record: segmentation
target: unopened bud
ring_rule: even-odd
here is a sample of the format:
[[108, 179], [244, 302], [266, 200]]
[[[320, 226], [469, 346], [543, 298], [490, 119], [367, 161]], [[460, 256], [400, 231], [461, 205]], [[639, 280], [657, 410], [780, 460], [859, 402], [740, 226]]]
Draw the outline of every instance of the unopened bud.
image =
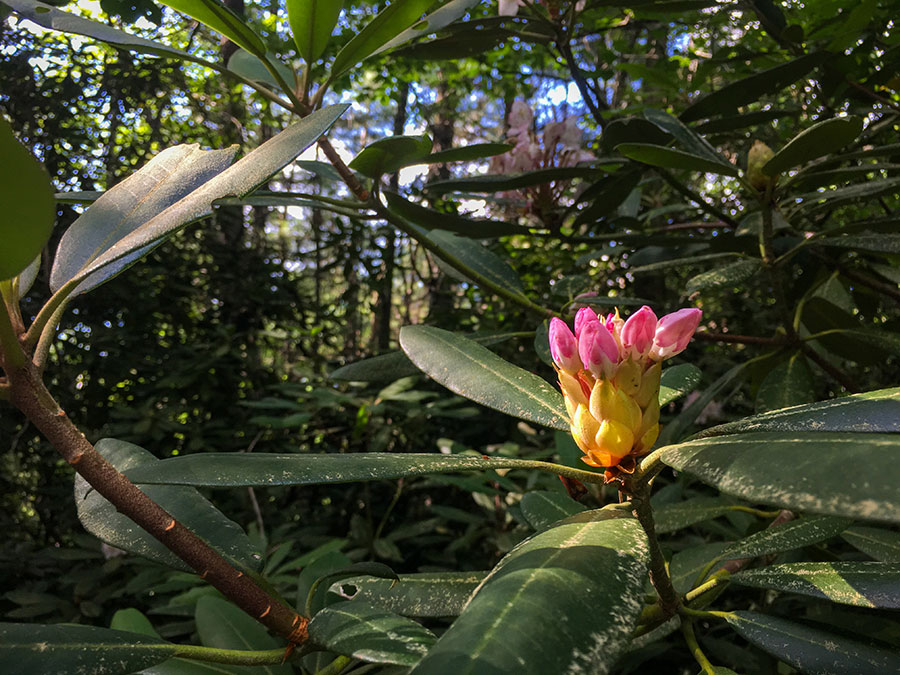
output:
[[775, 184], [775, 177], [767, 175], [762, 171], [763, 166], [774, 156], [774, 152], [762, 141], [756, 140], [748, 153], [748, 159], [746, 176], [750, 184], [758, 191], [764, 191]]

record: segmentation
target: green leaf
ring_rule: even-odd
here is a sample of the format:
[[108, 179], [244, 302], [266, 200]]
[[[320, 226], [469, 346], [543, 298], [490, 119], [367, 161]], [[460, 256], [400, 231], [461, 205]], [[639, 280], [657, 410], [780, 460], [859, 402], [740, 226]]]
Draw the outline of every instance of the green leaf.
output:
[[659, 398], [661, 407], [678, 399], [694, 390], [702, 378], [702, 373], [699, 368], [691, 364], [680, 364], [675, 366], [671, 366], [662, 371]]
[[841, 535], [843, 539], [862, 552], [879, 561], [883, 562], [900, 563], [900, 533], [892, 531], [869, 527], [857, 526], [845, 530]]
[[629, 158], [648, 165], [666, 168], [715, 173], [724, 175], [735, 176], [739, 173], [737, 167], [718, 160], [712, 160], [680, 150], [644, 143], [625, 143], [616, 147], [617, 151]]
[[[218, 649], [241, 650], [266, 650], [286, 647], [286, 642], [271, 636], [263, 625], [229, 602], [216, 596], [208, 595], [200, 598], [197, 602], [195, 612], [196, 629], [204, 646]], [[289, 664], [250, 666], [241, 667], [240, 672], [249, 675], [291, 675], [295, 672]]]
[[479, 0], [450, 0], [415, 24], [398, 35], [376, 50], [373, 54], [378, 54], [412, 40], [435, 32], [449, 25], [464, 15], [472, 7], [478, 4]]
[[[804, 216], [808, 217], [822, 210], [831, 209], [847, 204], [860, 201], [868, 201], [878, 196], [894, 194], [900, 186], [900, 178], [890, 178], [878, 180], [871, 180], [837, 189], [811, 192], [791, 198], [792, 202], [797, 199], [802, 200], [799, 208]], [[815, 241], [820, 245], [825, 245], [837, 241], [842, 241], [843, 237], [835, 237]], [[846, 244], [854, 246], [851, 241]], [[871, 243], [877, 245], [877, 241]], [[863, 239], [861, 243], [866, 243]]]
[[[201, 150], [197, 144], [175, 146], [162, 151], [139, 170], [103, 194], [66, 230], [58, 246], [50, 278], [51, 289], [55, 291], [110, 249], [119, 241], [209, 181], [230, 166], [237, 147], [211, 151]], [[148, 244], [80, 284], [76, 293], [86, 292], [119, 272], [147, 252], [153, 244]]]
[[726, 548], [722, 555], [722, 559], [752, 558], [806, 547], [836, 537], [854, 522], [849, 518], [825, 516], [809, 516], [787, 522], [761, 531], [733, 543]]
[[442, 572], [399, 575], [399, 581], [375, 578], [370, 576], [349, 578], [333, 584], [330, 588], [331, 592], [349, 600], [361, 601], [403, 616], [422, 618], [453, 617], [461, 613], [466, 602], [473, 592], [484, 579], [488, 572]]
[[786, 63], [767, 69], [745, 78], [731, 82], [720, 89], [702, 97], [683, 111], [679, 117], [685, 123], [716, 115], [734, 113], [742, 106], [755, 102], [765, 95], [773, 94], [802, 78], [814, 68], [826, 60], [828, 54], [820, 53], [807, 54]]
[[[418, 238], [429, 240], [449, 257], [455, 258], [471, 269], [497, 284], [517, 293], [523, 294], [521, 282], [515, 270], [495, 253], [479, 242], [467, 237], [461, 237], [444, 230], [432, 230], [427, 232], [417, 227]], [[445, 260], [439, 260], [439, 265], [444, 272], [469, 283], [475, 283]]]
[[243, 19], [217, 0], [160, 0], [166, 5], [195, 19], [223, 35], [248, 52], [260, 58], [265, 58], [266, 48], [260, 37], [248, 26], [244, 23]]
[[170, 458], [152, 464], [132, 466], [126, 473], [132, 481], [145, 485], [170, 485], [220, 487], [264, 487], [344, 483], [373, 480], [382, 480], [442, 473], [453, 473], [499, 469], [531, 469], [545, 463], [536, 461], [506, 458], [484, 458], [479, 455], [452, 455], [417, 453], [400, 454], [382, 453], [336, 454], [281, 454], [203, 453]]
[[160, 637], [150, 621], [143, 613], [133, 607], [116, 611], [111, 620], [110, 625], [110, 629], [142, 634], [153, 637]]
[[66, 624], [49, 625], [0, 623], [0, 656], [6, 664], [14, 664], [16, 675], [85, 675], [126, 675], [165, 661], [173, 655], [178, 646], [155, 637], [134, 633], [89, 626]]
[[786, 361], [771, 369], [766, 376], [758, 390], [755, 405], [757, 412], [762, 413], [811, 402], [815, 399], [813, 375], [805, 357], [798, 351]]
[[[269, 71], [262, 60], [256, 56], [242, 49], [237, 49], [228, 60], [227, 66], [228, 70], [243, 79], [259, 83], [269, 87], [281, 89], [281, 85]], [[295, 81], [295, 77], [293, 71], [282, 64], [277, 59], [269, 57], [269, 60], [278, 71], [285, 82], [292, 85]]]
[[696, 438], [700, 438], [730, 434], [767, 431], [776, 432], [830, 432], [881, 433], [900, 432], [900, 387], [847, 396], [836, 399], [766, 413], [710, 428], [697, 434]]
[[565, 493], [542, 490], [528, 492], [524, 495], [520, 503], [522, 514], [531, 527], [538, 531], [544, 530], [560, 520], [584, 511], [586, 507], [575, 501]]
[[858, 117], [846, 117], [826, 120], [818, 123], [799, 134], [778, 151], [762, 168], [764, 174], [774, 176], [794, 167], [836, 151], [842, 148], [857, 138], [863, 129], [863, 120]]
[[418, 21], [422, 15], [433, 4], [433, 0], [395, 0], [378, 14], [354, 37], [339, 51], [331, 67], [330, 81], [338, 78], [358, 63], [364, 60], [386, 45], [394, 38]]
[[732, 503], [716, 496], [708, 498], [695, 498], [682, 502], [667, 504], [654, 510], [655, 529], [657, 533], [664, 534], [688, 527], [694, 524], [719, 517], [731, 511]]
[[425, 326], [406, 326], [401, 329], [400, 338], [401, 346], [412, 361], [428, 375], [455, 393], [507, 414], [555, 429], [568, 430], [569, 424], [561, 394], [543, 379], [504, 360], [471, 340], [437, 328]]
[[57, 7], [32, 0], [10, 0], [3, 3], [13, 8], [18, 14], [47, 29], [90, 37], [128, 50], [160, 56], [172, 57], [180, 60], [206, 64], [205, 60], [169, 46], [134, 36], [110, 26], [59, 10]]
[[[330, 379], [341, 381], [370, 382], [393, 382], [401, 378], [422, 373], [409, 359], [404, 352], [398, 350], [392, 352], [354, 362], [338, 368], [329, 375]], [[518, 335], [502, 334], [472, 334], [467, 337], [483, 345], [490, 345], [503, 342]]]
[[50, 236], [56, 216], [54, 191], [48, 174], [27, 149], [18, 143], [8, 122], [0, 116], [0, 154], [3, 158], [0, 168], [0, 201], [3, 205], [3, 214], [0, 220], [0, 239], [3, 243], [0, 253], [0, 280], [5, 280], [16, 276], [28, 267], [40, 253]]
[[377, 607], [356, 600], [351, 602], [342, 602], [324, 609], [316, 614], [309, 623], [308, 629], [311, 640], [327, 650], [368, 662], [387, 663], [405, 666], [412, 666], [418, 663], [436, 639], [434, 634], [414, 621]]
[[704, 571], [713, 560], [717, 560], [727, 544], [720, 542], [715, 543], [696, 545], [675, 553], [670, 561], [669, 568], [674, 588], [680, 594], [686, 593], [695, 587], [695, 582], [702, 583], [705, 579], [698, 580], [699, 575]]
[[855, 675], [883, 675], [890, 672], [900, 672], [900, 655], [896, 651], [868, 645], [838, 634], [775, 617], [748, 611], [740, 611], [726, 614], [725, 618], [736, 632], [750, 642], [803, 672], [836, 675], [851, 673]]
[[810, 562], [776, 565], [763, 568], [743, 571], [730, 577], [732, 582], [747, 586], [802, 594], [842, 604], [873, 608], [900, 609], [900, 564], [873, 562]]
[[302, 58], [309, 64], [317, 61], [324, 51], [329, 41], [343, 6], [343, 0], [287, 0], [288, 19], [293, 39]]
[[405, 166], [413, 165], [419, 162], [431, 152], [433, 145], [432, 139], [426, 135], [418, 136], [394, 136], [378, 139], [364, 148], [347, 166], [369, 178], [377, 179], [384, 174], [394, 172]]
[[673, 268], [693, 266], [713, 260], [732, 259], [740, 254], [732, 252], [725, 252], [723, 253], [712, 253], [708, 254], [683, 257], [651, 263], [632, 268], [628, 271], [633, 274], [664, 270]]
[[[239, 526], [227, 518], [194, 489], [187, 487], [151, 486], [142, 489], [147, 495], [188, 528], [215, 548], [226, 558], [243, 568], [257, 570], [261, 563], [261, 557]], [[117, 511], [115, 507], [85, 482], [79, 475], [75, 478], [75, 498], [79, 519], [88, 531], [107, 543], [177, 569], [194, 571], [155, 538], [142, 529], [129, 518]], [[113, 439], [102, 439], [95, 446], [98, 452], [120, 471], [139, 468], [152, 474], [163, 463], [146, 450], [135, 445]]]
[[636, 519], [612, 518], [601, 510], [579, 514], [527, 540], [501, 560], [469, 602], [464, 611], [412, 672], [433, 675], [482, 675], [513, 672], [524, 668], [533, 673], [607, 672], [628, 645], [632, 629], [639, 614], [648, 557], [647, 540]]
[[580, 167], [544, 169], [509, 175], [488, 175], [436, 181], [428, 184], [425, 190], [438, 194], [457, 192], [494, 193], [515, 190], [558, 181], [566, 181], [578, 178], [599, 178], [605, 176], [607, 172], [596, 168]]
[[684, 408], [673, 421], [663, 427], [658, 442], [658, 446], [666, 445], [682, 438], [684, 433], [702, 412], [707, 405], [715, 398], [745, 370], [749, 363], [745, 362], [732, 367], [703, 392], [691, 403]]
[[649, 108], [644, 111], [645, 118], [662, 130], [674, 137], [676, 141], [686, 152], [710, 161], [730, 170], [736, 168], [704, 139], [677, 118], [665, 112]]
[[743, 259], [700, 274], [688, 280], [684, 291], [688, 294], [711, 289], [730, 288], [736, 287], [754, 276], [761, 269], [761, 261], [757, 259]]
[[515, 234], [529, 233], [527, 229], [513, 223], [491, 220], [475, 220], [453, 214], [440, 212], [412, 203], [396, 193], [385, 189], [383, 193], [387, 201], [390, 211], [413, 224], [428, 230], [439, 229], [466, 237], [477, 238], [489, 238]]
[[[214, 200], [229, 196], [244, 197], [286, 165], [327, 131], [348, 106], [339, 104], [321, 109], [289, 127], [251, 152], [232, 166], [221, 171], [225, 158], [229, 161], [232, 150], [201, 152], [196, 145], [180, 146], [163, 152], [142, 170], [105, 193], [73, 224], [62, 238], [51, 276], [51, 288], [55, 291], [63, 286], [80, 282], [77, 292], [84, 292], [117, 274], [140, 257], [185, 226], [208, 215]], [[161, 184], [170, 189], [178, 183], [160, 182], [158, 172], [200, 184], [189, 193], [171, 204], [155, 196]], [[98, 238], [96, 230], [102, 230], [103, 236]]]
[[754, 502], [772, 503], [793, 510], [900, 523], [900, 492], [895, 488], [900, 481], [900, 464], [896, 461], [900, 448], [900, 434], [852, 433], [758, 432], [699, 439], [663, 448], [660, 455], [661, 461], [729, 494]]
[[818, 245], [887, 254], [895, 254], [900, 253], [900, 234], [874, 234], [847, 235], [821, 239], [816, 242]]

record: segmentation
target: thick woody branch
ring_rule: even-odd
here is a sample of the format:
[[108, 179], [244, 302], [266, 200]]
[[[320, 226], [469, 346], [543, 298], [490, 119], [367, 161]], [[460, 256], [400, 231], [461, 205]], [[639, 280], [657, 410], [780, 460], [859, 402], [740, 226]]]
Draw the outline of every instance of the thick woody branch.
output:
[[100, 494], [124, 514], [157, 539], [196, 571], [206, 580], [250, 615], [293, 644], [303, 644], [307, 639], [307, 620], [285, 604], [269, 595], [251, 578], [231, 565], [214, 549], [179, 522], [102, 457], [59, 407], [44, 387], [34, 366], [27, 362], [23, 367], [10, 368], [11, 400], [45, 436], [71, 466]]

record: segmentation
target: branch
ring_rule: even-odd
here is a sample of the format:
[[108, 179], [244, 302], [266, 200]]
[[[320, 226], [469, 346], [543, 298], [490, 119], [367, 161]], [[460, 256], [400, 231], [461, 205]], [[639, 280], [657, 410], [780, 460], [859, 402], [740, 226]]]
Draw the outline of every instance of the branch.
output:
[[303, 644], [307, 639], [307, 620], [282, 602], [269, 595], [251, 578], [231, 565], [214, 549], [179, 522], [143, 492], [104, 458], [75, 426], [45, 388], [34, 366], [27, 362], [21, 367], [8, 368], [12, 402], [36, 426], [63, 457], [94, 489], [116, 507], [119, 512], [128, 517], [153, 536], [195, 570], [208, 582], [250, 615], [293, 644]]

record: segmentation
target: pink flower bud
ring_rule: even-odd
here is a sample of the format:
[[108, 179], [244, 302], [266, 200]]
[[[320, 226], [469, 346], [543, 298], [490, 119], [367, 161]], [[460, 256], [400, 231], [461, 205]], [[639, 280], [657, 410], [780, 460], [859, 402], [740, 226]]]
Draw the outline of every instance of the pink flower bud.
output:
[[576, 314], [574, 323], [575, 329], [575, 336], [580, 338], [582, 330], [585, 324], [589, 322], [598, 322], [599, 320], [596, 313], [588, 307], [582, 307]]
[[549, 331], [549, 341], [551, 356], [558, 367], [562, 370], [572, 374], [576, 373], [583, 367], [578, 354], [578, 342], [566, 323], [555, 317], [551, 321]]
[[630, 316], [623, 326], [620, 335], [622, 344], [626, 354], [638, 359], [646, 355], [652, 346], [657, 326], [657, 317], [650, 307], [646, 305]]
[[658, 360], [664, 360], [679, 353], [685, 349], [698, 326], [702, 314], [701, 310], [693, 308], [685, 308], [664, 316], [659, 320], [656, 329], [653, 344], [650, 353], [651, 357]]
[[586, 321], [581, 328], [581, 332], [578, 341], [578, 351], [585, 368], [589, 370], [596, 378], [601, 378], [605, 372], [608, 376], [614, 365], [618, 363], [618, 347], [615, 340], [602, 323], [598, 321]]

